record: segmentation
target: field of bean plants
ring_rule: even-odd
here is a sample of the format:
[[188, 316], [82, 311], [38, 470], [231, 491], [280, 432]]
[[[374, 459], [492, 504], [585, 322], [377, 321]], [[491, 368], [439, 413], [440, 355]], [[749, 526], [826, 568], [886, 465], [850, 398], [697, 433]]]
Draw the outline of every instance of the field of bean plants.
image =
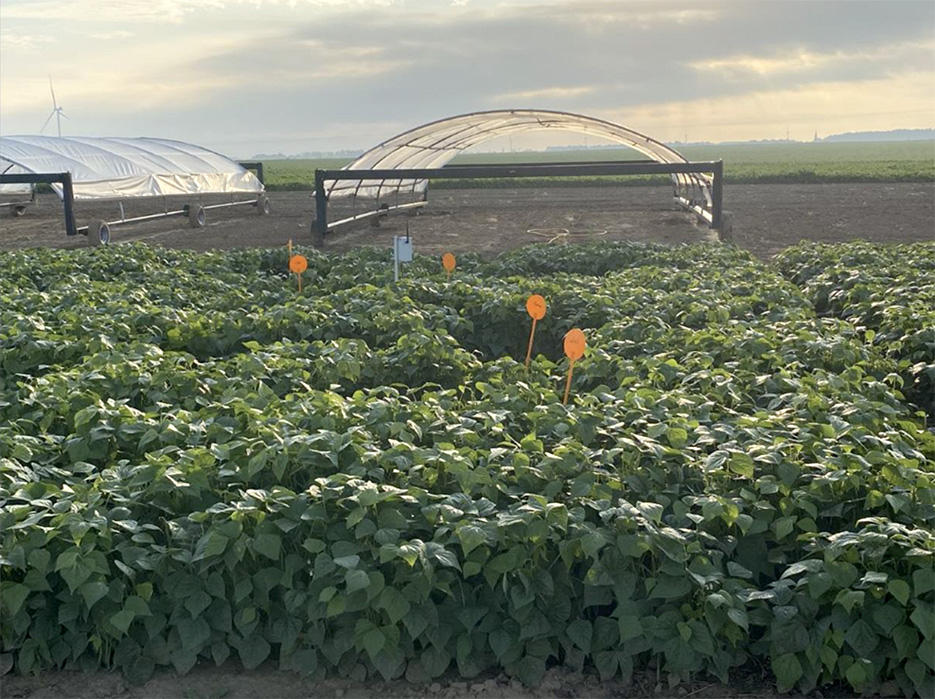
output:
[[[649, 674], [672, 689], [703, 677], [729, 683], [741, 673], [760, 672], [777, 688], [928, 697], [935, 693], [935, 245], [802, 244], [765, 263], [733, 247], [606, 243], [525, 247], [488, 260], [461, 254], [449, 282], [438, 259], [418, 256], [395, 285], [388, 253], [371, 249], [329, 256], [310, 250], [301, 295], [282, 248], [199, 253], [134, 245], [68, 251], [43, 249], [0, 253], [0, 409], [1, 656], [6, 670], [23, 675], [59, 668], [116, 669], [131, 683], [143, 683], [163, 667], [185, 674], [199, 662], [269, 667], [313, 677], [400, 678], [416, 683], [502, 672], [534, 687], [554, 665], [621, 681]], [[561, 340], [570, 328], [583, 329], [589, 347], [575, 366], [568, 405], [561, 404], [568, 366]], [[535, 292], [547, 300], [529, 369], [523, 367], [531, 323], [523, 304]]]

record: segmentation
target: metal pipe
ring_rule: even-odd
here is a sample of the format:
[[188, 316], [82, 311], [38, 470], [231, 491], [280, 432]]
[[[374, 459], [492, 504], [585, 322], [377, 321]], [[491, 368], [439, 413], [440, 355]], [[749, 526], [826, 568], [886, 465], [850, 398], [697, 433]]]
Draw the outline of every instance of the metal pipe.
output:
[[218, 209], [223, 208], [227, 208], [240, 205], [249, 205], [253, 206], [256, 205], [256, 200], [254, 199], [252, 200], [247, 200], [232, 202], [228, 202], [216, 204], [208, 205], [203, 205], [202, 208], [206, 210]]
[[[167, 211], [163, 213], [152, 214], [113, 221], [105, 222], [110, 227], [114, 227], [144, 221], [161, 219], [176, 216], [185, 216], [189, 214], [187, 209], [172, 211]], [[77, 229], [78, 232], [87, 231], [88, 227], [84, 226]]]
[[416, 201], [376, 210], [354, 215], [328, 224], [328, 232], [335, 230], [338, 227], [351, 223], [375, 217], [381, 217], [386, 215], [390, 212], [411, 209], [422, 208], [426, 205], [426, 201]]
[[694, 213], [701, 219], [710, 224], [712, 219], [712, 214], [702, 207], [692, 203], [691, 201], [683, 197], [678, 197], [677, 200], [680, 205]]
[[[160, 213], [146, 215], [106, 222], [109, 227], [116, 227], [121, 225], [178, 216], [187, 216], [189, 213], [189, 209], [181, 209], [179, 210], [167, 211]], [[240, 205], [254, 205], [256, 201], [250, 200], [223, 203], [203, 206], [204, 210], [223, 208]], [[78, 231], [87, 231], [87, 226], [78, 229]]]

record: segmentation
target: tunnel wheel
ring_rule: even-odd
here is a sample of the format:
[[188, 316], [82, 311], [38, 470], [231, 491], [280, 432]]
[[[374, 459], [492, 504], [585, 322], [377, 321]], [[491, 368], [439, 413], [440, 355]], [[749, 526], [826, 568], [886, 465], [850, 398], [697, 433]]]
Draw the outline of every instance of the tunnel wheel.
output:
[[111, 240], [111, 233], [109, 225], [105, 222], [101, 220], [91, 221], [88, 227], [87, 235], [88, 245], [95, 246], [108, 245]]
[[206, 213], [204, 207], [199, 205], [189, 207], [188, 218], [190, 227], [195, 228], [204, 228], [206, 224]]

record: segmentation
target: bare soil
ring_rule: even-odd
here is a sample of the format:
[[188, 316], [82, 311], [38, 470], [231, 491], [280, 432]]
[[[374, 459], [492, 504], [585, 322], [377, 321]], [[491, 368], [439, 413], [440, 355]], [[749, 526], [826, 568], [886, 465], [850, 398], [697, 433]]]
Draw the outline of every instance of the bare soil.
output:
[[[798, 693], [779, 695], [759, 677], [745, 677], [728, 686], [713, 682], [702, 682], [670, 688], [649, 675], [626, 684], [618, 681], [601, 682], [596, 675], [573, 672], [563, 668], [551, 668], [538, 688], [528, 688], [504, 675], [486, 676], [465, 680], [453, 677], [421, 685], [399, 680], [387, 682], [332, 679], [324, 680], [302, 679], [291, 673], [278, 671], [272, 666], [246, 671], [230, 663], [217, 668], [211, 662], [199, 664], [182, 678], [170, 670], [159, 671], [145, 686], [128, 686], [118, 673], [51, 672], [35, 677], [4, 677], [0, 686], [0, 696], [9, 699], [300, 699], [312, 697], [330, 697], [346, 699], [400, 699], [410, 697], [417, 699], [533, 699], [609, 697], [632, 699], [775, 699], [797, 699]], [[845, 697], [840, 688], [829, 688], [815, 697]], [[890, 687], [883, 695], [894, 696]]]
[[[637, 187], [557, 188], [437, 190], [430, 192], [428, 204], [417, 216], [401, 215], [384, 218], [377, 229], [365, 223], [328, 235], [325, 249], [339, 252], [364, 245], [391, 247], [392, 236], [412, 233], [416, 251], [428, 254], [471, 251], [489, 254], [535, 242], [559, 242], [604, 239], [680, 243], [718, 240], [715, 233], [672, 204], [669, 187]], [[725, 208], [733, 213], [733, 242], [764, 259], [801, 240], [835, 242], [856, 239], [895, 243], [935, 240], [935, 186], [931, 183], [879, 184], [732, 185], [725, 188]], [[314, 199], [306, 192], [270, 192], [272, 214], [263, 217], [250, 205], [207, 211], [207, 227], [193, 230], [184, 217], [171, 218], [113, 228], [113, 243], [143, 241], [168, 247], [202, 250], [224, 248], [285, 245], [290, 238], [296, 244], [311, 244], [310, 225], [315, 213]], [[0, 222], [0, 250], [33, 247], [77, 247], [89, 244], [84, 236], [65, 236], [61, 205], [53, 195], [44, 195], [21, 217], [15, 218], [5, 211]], [[79, 226], [98, 218], [110, 221], [120, 218], [116, 204], [77, 205]], [[126, 205], [127, 217], [163, 210], [161, 200]], [[346, 203], [329, 205], [330, 221], [367, 210], [361, 201], [356, 210]], [[180, 202], [169, 202], [169, 209], [179, 208]]]

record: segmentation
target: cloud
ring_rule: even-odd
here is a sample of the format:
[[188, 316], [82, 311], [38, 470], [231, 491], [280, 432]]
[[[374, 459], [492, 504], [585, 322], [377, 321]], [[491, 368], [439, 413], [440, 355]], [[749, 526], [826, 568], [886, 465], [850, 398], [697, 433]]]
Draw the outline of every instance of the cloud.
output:
[[799, 72], [812, 69], [832, 61], [839, 59], [841, 54], [819, 54], [802, 50], [785, 55], [777, 56], [756, 56], [748, 55], [691, 62], [689, 66], [697, 71], [719, 73], [728, 75], [737, 74], [753, 74], [761, 76], [780, 73]]
[[678, 2], [671, 3], [666, 6], [660, 3], [650, 4], [637, 2], [605, 3], [584, 2], [566, 5], [563, 12], [556, 11], [553, 5], [548, 14], [568, 24], [580, 24], [588, 34], [628, 31], [635, 29], [642, 31], [662, 30], [667, 26], [693, 26], [698, 30], [705, 24], [715, 22], [722, 14], [721, 8], [703, 8], [696, 6], [692, 7]]
[[599, 86], [591, 85], [583, 86], [548, 87], [497, 94], [488, 99], [493, 104], [514, 104], [518, 102], [526, 102], [540, 100], [554, 100], [559, 101], [586, 95], [597, 90]]
[[6, 20], [53, 20], [73, 22], [116, 23], [132, 22], [149, 23], [181, 23], [195, 13], [228, 12], [242, 6], [253, 9], [281, 6], [291, 8], [299, 6], [329, 10], [343, 10], [365, 7], [389, 7], [396, 4], [397, 0], [82, 0], [78, 3], [74, 0], [4, 0], [2, 15]]
[[113, 31], [91, 34], [91, 38], [107, 41], [126, 39], [137, 35], [133, 32], [123, 30], [117, 30]]
[[595, 115], [618, 122], [665, 140], [681, 140], [687, 132], [690, 138], [714, 141], [785, 137], [788, 128], [793, 139], [808, 140], [816, 130], [822, 133], [899, 128], [923, 124], [935, 127], [935, 105], [932, 98], [932, 72], [913, 72], [898, 76], [859, 81], [835, 82], [819, 82], [773, 90], [750, 91], [746, 94], [659, 103], [599, 110]]
[[[457, 4], [427, 0], [372, 1], [362, 0], [80, 0], [2, 0], [3, 31], [25, 36], [50, 35], [57, 43], [42, 52], [43, 62], [8, 60], [0, 60], [0, 92], [4, 131], [43, 121], [47, 98], [40, 85], [51, 71], [76, 131], [105, 135], [130, 130], [212, 143], [247, 143], [255, 133], [259, 149], [274, 151], [307, 138], [317, 149], [363, 147], [430, 120], [491, 107], [532, 107], [603, 115], [656, 135], [651, 113], [659, 116], [661, 131], [694, 122], [693, 138], [721, 138], [738, 119], [732, 103], [743, 104], [750, 131], [784, 111], [772, 95], [787, 95], [807, 120], [814, 114], [847, 116], [849, 104], [821, 101], [822, 89], [843, 100], [855, 85], [885, 85], [890, 112], [918, 109], [917, 85], [907, 75], [927, 76], [935, 83], [935, 4], [916, 2], [699, 2], [600, 2], [596, 0], [511, 0]], [[72, 14], [59, 21], [11, 17], [9, 12], [49, 16], [60, 8]], [[914, 111], [919, 126], [930, 126], [935, 115]], [[115, 13], [106, 25], [95, 20], [108, 8]], [[806, 113], [805, 101], [823, 105]], [[770, 105], [758, 113], [754, 104]]]
[[2, 32], [0, 35], [0, 51], [20, 51], [29, 52], [36, 51], [49, 44], [55, 43], [54, 39], [48, 36], [20, 34], [12, 32]]
[[186, 15], [203, 6], [214, 7], [222, 6], [218, 0], [207, 0], [203, 3], [192, 0], [84, 0], [77, 2], [70, 0], [5, 0], [2, 14], [5, 20], [32, 20], [106, 23], [141, 22], [173, 23], [182, 21]]
[[841, 51], [823, 53], [810, 51], [803, 48], [786, 50], [781, 53], [769, 55], [734, 55], [726, 57], [694, 61], [689, 63], [690, 67], [700, 72], [720, 74], [726, 77], [762, 76], [813, 71], [834, 64], [865, 62], [875, 63], [898, 61], [906, 63], [916, 63], [917, 59], [935, 55], [935, 41], [922, 41], [877, 47], [872, 50], [851, 52]]

